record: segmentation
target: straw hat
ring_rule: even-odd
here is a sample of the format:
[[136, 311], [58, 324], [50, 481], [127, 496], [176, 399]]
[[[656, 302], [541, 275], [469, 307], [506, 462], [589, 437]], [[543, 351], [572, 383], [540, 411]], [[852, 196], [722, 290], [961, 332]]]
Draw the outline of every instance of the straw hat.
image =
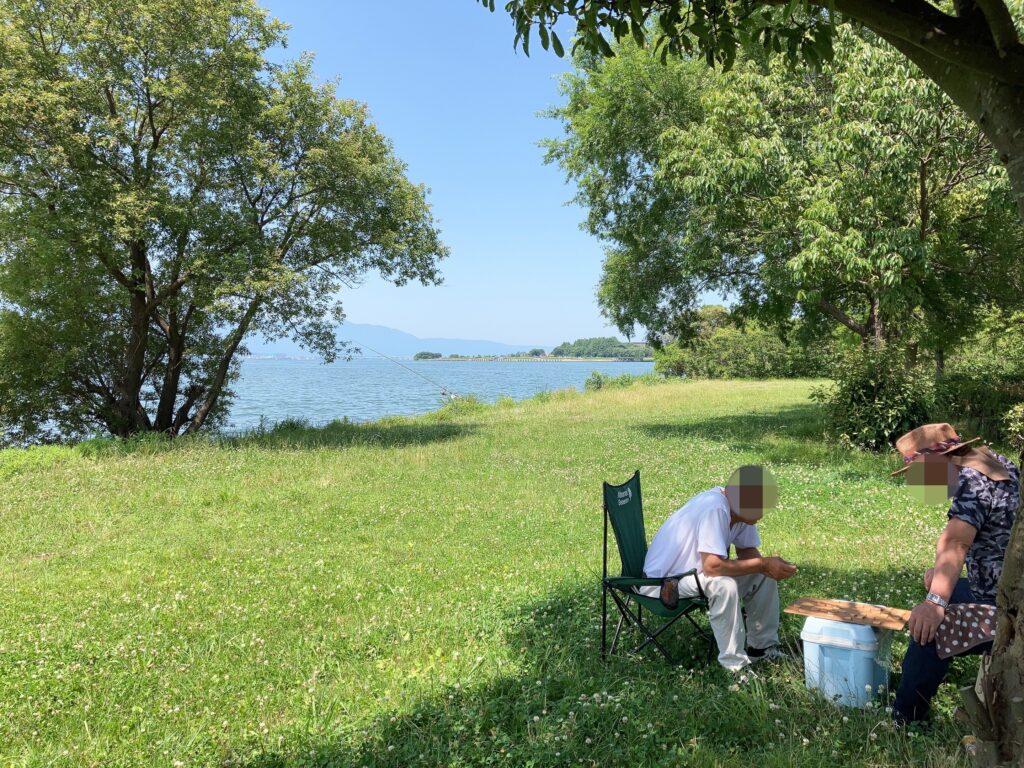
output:
[[956, 465], [975, 469], [993, 480], [999, 481], [1009, 479], [1009, 475], [1005, 468], [986, 447], [969, 448], [962, 453], [955, 453], [980, 440], [980, 436], [964, 441], [949, 423], [935, 423], [921, 426], [901, 436], [895, 443], [896, 449], [903, 457], [904, 466], [891, 474], [896, 475], [906, 471], [911, 463], [926, 454], [937, 455], [949, 455], [949, 460]]

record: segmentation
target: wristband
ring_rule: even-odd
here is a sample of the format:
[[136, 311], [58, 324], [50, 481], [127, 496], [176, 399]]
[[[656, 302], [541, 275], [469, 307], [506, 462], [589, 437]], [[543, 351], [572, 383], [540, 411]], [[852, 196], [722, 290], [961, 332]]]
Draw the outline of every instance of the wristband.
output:
[[949, 604], [948, 601], [937, 594], [933, 592], [929, 592], [926, 596], [926, 601], [930, 602], [939, 606], [943, 608], [943, 609], [947, 608]]

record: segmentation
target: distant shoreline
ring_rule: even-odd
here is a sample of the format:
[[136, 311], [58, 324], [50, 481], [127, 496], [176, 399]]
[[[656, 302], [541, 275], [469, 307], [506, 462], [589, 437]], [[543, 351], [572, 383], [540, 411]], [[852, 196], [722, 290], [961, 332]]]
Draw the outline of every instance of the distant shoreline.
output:
[[643, 358], [637, 359], [609, 357], [553, 357], [549, 356], [541, 357], [519, 356], [488, 356], [484, 357], [459, 357], [451, 358], [447, 357], [426, 359], [416, 362], [518, 362], [541, 363], [574, 362], [599, 362], [604, 363], [615, 362], [630, 363], [653, 362], [653, 358]]
[[[388, 356], [392, 358], [403, 362], [515, 362], [542, 363], [575, 362], [614, 363], [632, 363], [653, 362], [653, 358], [632, 359], [609, 357], [555, 357], [549, 356], [541, 357], [519, 356], [467, 356], [432, 358], [417, 360], [409, 356]], [[259, 361], [284, 361], [321, 362], [320, 358], [312, 356], [276, 355], [246, 355], [241, 359]], [[386, 359], [388, 358], [358, 355], [352, 359]]]

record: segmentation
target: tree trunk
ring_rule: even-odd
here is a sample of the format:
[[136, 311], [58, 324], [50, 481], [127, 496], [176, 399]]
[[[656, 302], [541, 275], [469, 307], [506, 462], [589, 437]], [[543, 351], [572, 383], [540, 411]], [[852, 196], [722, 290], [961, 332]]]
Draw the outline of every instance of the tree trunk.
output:
[[184, 348], [184, 334], [183, 329], [179, 329], [177, 310], [171, 312], [168, 318], [165, 330], [167, 337], [167, 360], [154, 427], [156, 431], [173, 434], [174, 416], [174, 407], [176, 403], [179, 389]]
[[204, 400], [190, 421], [186, 432], [192, 434], [201, 429], [219, 397], [228, 374], [234, 355], [246, 334], [252, 321], [261, 303], [259, 299], [253, 299], [250, 303], [236, 328], [228, 338], [226, 348]]
[[[1018, 768], [1024, 764], [1024, 525], [1021, 521], [1024, 510], [1023, 502], [1017, 515], [1005, 555], [1003, 572], [998, 586], [997, 609], [997, 630], [990, 663], [983, 681], [985, 696], [985, 712], [989, 723], [972, 723], [979, 734], [988, 729], [992, 737], [991, 744], [979, 744], [976, 765], [986, 768], [1004, 766]], [[1024, 453], [1020, 459], [1024, 464]]]
[[132, 270], [130, 279], [124, 278], [130, 294], [128, 332], [123, 353], [122, 367], [114, 387], [115, 398], [111, 423], [107, 425], [112, 434], [124, 437], [150, 428], [149, 419], [141, 403], [141, 391], [144, 379], [150, 317], [148, 301], [145, 285], [145, 243], [137, 240], [128, 244]]

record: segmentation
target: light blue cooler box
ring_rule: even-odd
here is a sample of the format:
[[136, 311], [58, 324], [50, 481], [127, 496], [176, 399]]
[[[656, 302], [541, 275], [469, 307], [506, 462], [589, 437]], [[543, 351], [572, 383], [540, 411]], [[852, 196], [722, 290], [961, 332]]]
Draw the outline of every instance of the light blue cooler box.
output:
[[807, 688], [820, 690], [825, 697], [843, 706], [865, 707], [874, 699], [880, 689], [888, 689], [891, 640], [891, 631], [866, 626], [814, 617], [807, 617], [801, 635], [804, 645], [805, 680]]

